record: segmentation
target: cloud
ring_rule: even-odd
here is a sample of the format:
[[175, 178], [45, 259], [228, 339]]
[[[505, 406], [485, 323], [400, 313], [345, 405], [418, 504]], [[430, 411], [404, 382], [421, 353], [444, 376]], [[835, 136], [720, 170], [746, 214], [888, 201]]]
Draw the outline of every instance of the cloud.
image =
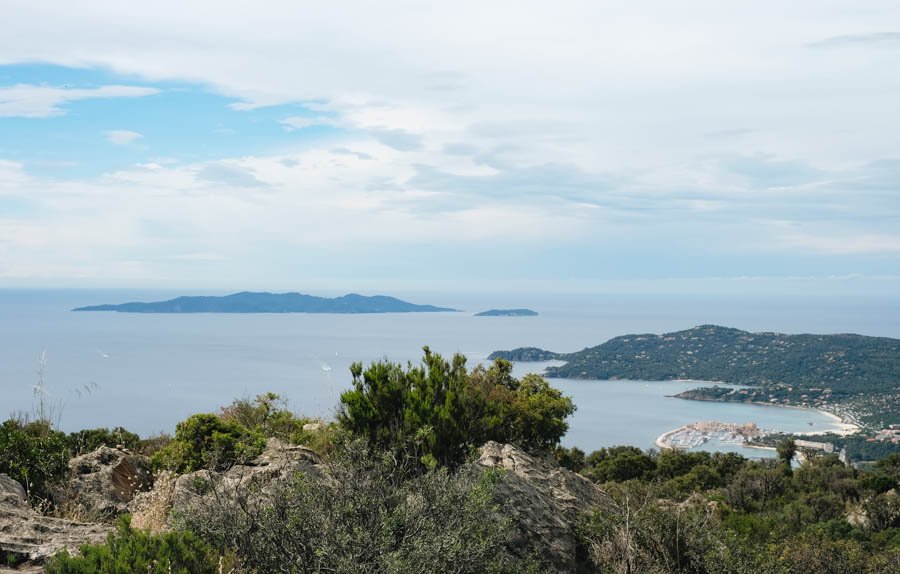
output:
[[850, 34], [833, 36], [820, 41], [809, 44], [811, 47], [818, 48], [846, 47], [855, 46], [900, 47], [900, 32], [879, 32], [875, 33], [870, 33]]
[[267, 187], [266, 183], [258, 179], [252, 170], [244, 167], [222, 163], [214, 163], [202, 167], [197, 173], [198, 178], [205, 181], [216, 184], [220, 184], [232, 187], [249, 188]]
[[105, 136], [110, 143], [120, 146], [127, 146], [144, 137], [142, 133], [128, 130], [111, 130], [105, 132]]
[[65, 113], [64, 104], [74, 101], [103, 98], [129, 98], [150, 96], [159, 93], [158, 89], [145, 87], [117, 85], [111, 85], [94, 88], [62, 88], [25, 84], [19, 84], [14, 86], [0, 87], [0, 117], [14, 117], [41, 118], [61, 115]]
[[357, 151], [344, 147], [338, 147], [330, 149], [331, 153], [350, 156], [363, 160], [372, 160], [375, 158], [369, 154], [363, 152]]
[[[204, 0], [133, 5], [103, 0], [103, 19], [71, 2], [54, 6], [52, 19], [42, 3], [11, 0], [4, 7], [4, 22], [18, 33], [0, 35], [0, 63], [43, 62], [102, 72], [117, 83], [177, 81], [236, 100], [243, 120], [298, 131], [320, 124], [340, 129], [310, 130], [286, 146], [258, 143], [251, 126], [243, 127], [220, 157], [199, 154], [170, 165], [131, 166], [92, 180], [30, 180], [16, 169], [0, 175], [1, 194], [39, 198], [45, 210], [41, 221], [14, 225], [33, 246], [0, 254], [0, 262], [12, 256], [22, 269], [65, 264], [51, 249], [55, 242], [71, 242], [97, 258], [74, 254], [84, 269], [98, 269], [132, 251], [142, 254], [142, 270], [167, 271], [156, 263], [164, 253], [220, 253], [264, 278], [295, 263], [346, 269], [404, 259], [444, 246], [442, 253], [457, 263], [479, 258], [521, 262], [520, 273], [542, 274], [565, 254], [574, 273], [614, 273], [619, 267], [671, 271], [681, 265], [762, 275], [801, 265], [803, 273], [875, 272], [899, 262], [891, 246], [900, 214], [900, 172], [894, 164], [900, 127], [900, 75], [888, 72], [897, 67], [896, 32], [847, 35], [847, 31], [870, 31], [900, 19], [900, 3], [859, 0], [850, 14], [840, 3], [763, 1], [743, 4], [706, 2], [703, 19], [673, 2], [625, 3], [490, 3], [462, 0], [422, 10], [362, 2], [300, 10], [289, 0], [273, 0], [265, 6]], [[29, 85], [0, 89], [0, 111], [37, 117], [62, 113], [83, 92]], [[120, 247], [104, 245], [90, 233], [102, 220], [122, 220]], [[152, 214], [164, 227], [150, 230], [135, 223], [137, 210]], [[545, 254], [493, 245], [517, 242], [544, 246]], [[21, 158], [13, 143], [1, 142], [0, 157]], [[796, 221], [797, 228], [775, 229], [760, 221]], [[467, 226], [476, 226], [482, 245], [466, 242]], [[824, 54], [808, 42], [823, 38], [818, 47], [854, 46]], [[866, 254], [881, 258], [862, 269]], [[293, 113], [299, 103], [312, 115]]]
[[421, 136], [402, 129], [391, 129], [380, 128], [376, 129], [369, 129], [368, 132], [371, 136], [381, 143], [396, 150], [405, 152], [422, 150], [423, 145]]
[[292, 116], [282, 119], [279, 123], [283, 125], [288, 131], [300, 130], [311, 127], [320, 126], [335, 125], [334, 119], [323, 116], [315, 116], [311, 117], [303, 116]]

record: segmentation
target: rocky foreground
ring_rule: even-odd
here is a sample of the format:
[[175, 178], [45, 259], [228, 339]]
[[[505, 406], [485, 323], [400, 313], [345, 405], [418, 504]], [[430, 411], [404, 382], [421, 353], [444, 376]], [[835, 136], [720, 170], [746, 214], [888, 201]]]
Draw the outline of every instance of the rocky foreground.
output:
[[[81, 544], [103, 542], [110, 530], [110, 521], [122, 513], [132, 513], [132, 526], [158, 531], [169, 528], [173, 517], [200, 506], [251, 490], [264, 502], [267, 486], [299, 472], [314, 480], [330, 480], [327, 466], [314, 451], [302, 446], [288, 445], [271, 438], [264, 452], [250, 463], [234, 466], [223, 473], [204, 470], [177, 476], [167, 473], [152, 477], [147, 458], [121, 449], [103, 448], [70, 461], [70, 478], [58, 494], [60, 505], [71, 516], [84, 516], [80, 521], [44, 516], [28, 506], [23, 486], [0, 473], [0, 556], [4, 563], [18, 565], [11, 569], [0, 566], [1, 572], [41, 572], [41, 566], [50, 556], [63, 550], [76, 553]], [[505, 471], [494, 492], [501, 512], [513, 518], [517, 532], [510, 544], [513, 553], [529, 548], [540, 548], [544, 559], [561, 573], [574, 570], [576, 541], [573, 526], [574, 517], [581, 510], [605, 505], [606, 494], [584, 477], [560, 467], [552, 458], [533, 456], [511, 445], [489, 442], [481, 448], [479, 459], [461, 471], [482, 472], [494, 468]]]

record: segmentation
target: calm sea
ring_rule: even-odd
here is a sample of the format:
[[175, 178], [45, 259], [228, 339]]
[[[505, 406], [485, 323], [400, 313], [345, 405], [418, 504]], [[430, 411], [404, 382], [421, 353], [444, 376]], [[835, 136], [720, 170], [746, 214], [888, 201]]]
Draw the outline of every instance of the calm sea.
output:
[[[120, 425], [139, 433], [172, 432], [177, 422], [193, 412], [213, 412], [233, 399], [271, 391], [284, 395], [295, 412], [330, 417], [342, 390], [349, 386], [349, 365], [357, 360], [366, 363], [385, 358], [395, 361], [419, 361], [423, 344], [443, 354], [464, 353], [474, 365], [493, 350], [532, 345], [558, 351], [574, 351], [626, 333], [665, 332], [710, 323], [757, 331], [836, 333], [845, 332], [900, 337], [900, 300], [852, 300], [822, 297], [753, 297], [565, 296], [510, 294], [475, 295], [391, 293], [407, 300], [463, 309], [461, 313], [357, 315], [276, 315], [72, 313], [71, 308], [84, 305], [170, 298], [185, 293], [113, 290], [0, 290], [0, 418], [17, 411], [32, 412], [40, 353], [45, 352], [45, 392], [63, 430]], [[816, 412], [747, 405], [682, 401], [668, 396], [694, 385], [680, 382], [623, 382], [558, 380], [553, 383], [572, 396], [579, 407], [564, 443], [589, 450], [618, 443], [649, 447], [660, 433], [696, 420], [755, 422], [763, 428], [798, 431], [831, 429], [829, 420]], [[471, 313], [494, 307], [530, 307], [541, 314], [532, 318], [474, 318]], [[538, 366], [520, 363], [519, 375]]]

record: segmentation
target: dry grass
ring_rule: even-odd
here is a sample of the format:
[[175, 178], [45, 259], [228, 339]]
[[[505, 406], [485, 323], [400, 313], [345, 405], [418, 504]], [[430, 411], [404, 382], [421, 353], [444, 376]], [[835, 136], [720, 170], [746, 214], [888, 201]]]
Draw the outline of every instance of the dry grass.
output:
[[167, 529], [169, 514], [172, 508], [174, 495], [176, 474], [170, 471], [162, 471], [156, 477], [153, 489], [146, 492], [140, 492], [136, 494], [131, 504], [132, 512], [132, 527], [146, 530], [152, 533], [158, 533]]

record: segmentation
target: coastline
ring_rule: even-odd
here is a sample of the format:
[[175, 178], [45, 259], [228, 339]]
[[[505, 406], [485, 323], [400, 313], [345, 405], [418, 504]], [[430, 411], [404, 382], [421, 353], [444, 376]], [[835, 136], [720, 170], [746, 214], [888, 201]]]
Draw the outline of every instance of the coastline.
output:
[[697, 398], [686, 398], [675, 395], [669, 395], [673, 398], [678, 398], [684, 400], [723, 403], [730, 403], [751, 404], [761, 406], [773, 407], [811, 411], [815, 411], [836, 422], [838, 428], [824, 432], [818, 431], [799, 431], [790, 434], [802, 435], [835, 434], [841, 436], [846, 436], [859, 433], [862, 429], [858, 424], [854, 423], [835, 413], [820, 408], [792, 405], [766, 403], [758, 401], [729, 401], [713, 399]]
[[[788, 405], [778, 405], [749, 401], [739, 401], [745, 404], [752, 404], [764, 406], [788, 408], [802, 410], [811, 410], [820, 413], [835, 422], [839, 428], [823, 432], [819, 431], [800, 431], [789, 433], [799, 436], [810, 436], [824, 434], [835, 434], [841, 436], [854, 435], [862, 430], [857, 424], [848, 421], [836, 413], [817, 408]], [[654, 445], [661, 449], [674, 449], [679, 448], [672, 444], [671, 438], [676, 435], [689, 430], [694, 423], [689, 423], [665, 432], [655, 438]], [[757, 445], [752, 445], [744, 442], [741, 448], [752, 448], [772, 451], [777, 450], [772, 447]], [[736, 402], [734, 401], [721, 401], [705, 399], [684, 399], [688, 400], [704, 400], [710, 402]], [[776, 432], [783, 432], [776, 429], [772, 429]]]

